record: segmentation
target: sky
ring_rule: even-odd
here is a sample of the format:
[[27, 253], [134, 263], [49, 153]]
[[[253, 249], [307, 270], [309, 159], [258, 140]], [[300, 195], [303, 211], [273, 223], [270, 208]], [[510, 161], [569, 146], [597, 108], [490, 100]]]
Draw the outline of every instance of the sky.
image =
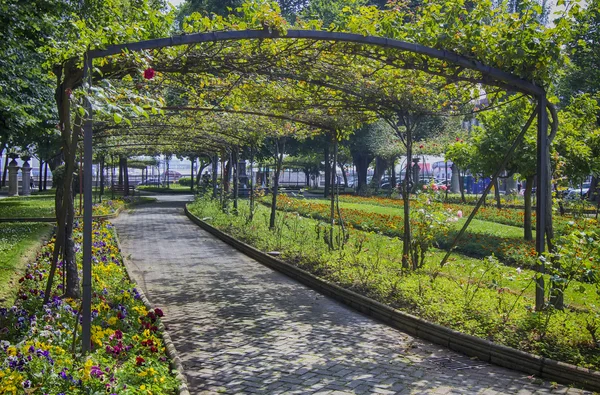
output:
[[177, 6], [184, 2], [186, 0], [169, 0], [168, 2], [175, 6]]

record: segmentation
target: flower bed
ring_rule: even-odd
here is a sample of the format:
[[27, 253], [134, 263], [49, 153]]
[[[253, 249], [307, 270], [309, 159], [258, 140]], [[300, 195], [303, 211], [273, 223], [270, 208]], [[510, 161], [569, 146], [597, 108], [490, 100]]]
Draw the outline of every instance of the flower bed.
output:
[[[477, 219], [522, 228], [524, 220], [524, 213], [522, 209], [508, 208], [503, 208], [499, 209], [491, 205], [479, 209], [475, 217]], [[390, 198], [351, 196], [340, 196], [340, 202], [366, 204], [401, 209], [403, 204], [402, 200]], [[434, 200], [433, 204], [438, 205], [440, 209], [449, 209], [455, 212], [460, 210], [467, 216], [474, 209], [474, 205], [455, 203], [435, 202]], [[560, 231], [568, 227], [570, 228], [573, 223], [573, 218], [568, 216], [554, 216], [553, 219], [555, 230]], [[574, 223], [582, 229], [591, 226], [599, 226], [598, 221], [592, 218], [580, 218]], [[535, 230], [536, 218], [536, 214], [534, 210], [532, 213], [532, 226]], [[443, 192], [438, 199], [443, 201]]]
[[[54, 394], [173, 394], [177, 393], [178, 384], [171, 371], [157, 323], [163, 313], [158, 309], [147, 311], [135, 286], [129, 279], [116, 244], [114, 229], [109, 222], [93, 222], [93, 236], [92, 353], [82, 358], [80, 354], [80, 326], [80, 301], [71, 299], [61, 299], [62, 289], [61, 277], [62, 269], [59, 264], [50, 303], [42, 305], [44, 291], [54, 243], [50, 241], [42, 249], [36, 261], [28, 266], [26, 273], [20, 280], [21, 285], [16, 305], [8, 309], [0, 309], [0, 394], [20, 394], [31, 393]], [[77, 226], [75, 236], [76, 249], [80, 249], [82, 227]], [[74, 330], [77, 334], [76, 347], [73, 347]]]
[[[527, 242], [517, 238], [494, 232], [493, 225], [490, 229], [480, 232], [467, 231], [457, 246], [455, 251], [474, 257], [484, 257], [495, 254], [502, 262], [516, 266], [533, 267], [536, 261], [536, 253], [533, 241]], [[345, 222], [353, 227], [368, 231], [375, 231], [391, 237], [402, 237], [403, 231], [403, 216], [393, 214], [383, 214], [365, 210], [346, 208], [341, 208], [342, 217]], [[317, 201], [302, 199], [293, 199], [282, 195], [278, 200], [277, 209], [292, 212], [297, 212], [302, 215], [323, 220], [328, 220], [330, 213], [330, 205]], [[448, 248], [461, 227], [454, 226], [436, 236], [436, 241], [439, 247]], [[418, 210], [420, 206], [418, 201], [411, 205], [413, 210]], [[453, 210], [449, 207], [444, 208], [439, 207], [443, 210]], [[456, 214], [462, 210], [455, 210]], [[415, 224], [414, 219], [410, 222]]]

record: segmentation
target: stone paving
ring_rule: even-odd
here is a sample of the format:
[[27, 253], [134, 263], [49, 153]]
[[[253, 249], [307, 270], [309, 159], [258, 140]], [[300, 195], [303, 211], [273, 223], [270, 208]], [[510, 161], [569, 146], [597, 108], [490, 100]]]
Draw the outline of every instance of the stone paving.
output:
[[142, 287], [151, 302], [165, 311], [165, 324], [181, 357], [192, 394], [228, 393], [267, 394], [505, 394], [587, 393], [583, 391], [541, 382], [521, 373], [474, 360], [393, 329], [327, 298], [242, 254], [191, 223], [183, 213], [183, 204], [190, 196], [161, 196], [159, 202], [141, 206], [130, 212], [122, 213], [115, 222], [125, 255], [129, 255], [132, 266], [129, 271]]

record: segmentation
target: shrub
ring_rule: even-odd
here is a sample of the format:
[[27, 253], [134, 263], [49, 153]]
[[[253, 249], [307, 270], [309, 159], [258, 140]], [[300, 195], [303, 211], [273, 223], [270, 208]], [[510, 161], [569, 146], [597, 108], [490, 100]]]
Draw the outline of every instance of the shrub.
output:
[[191, 186], [192, 182], [191, 177], [181, 177], [178, 182], [180, 185], [185, 186]]

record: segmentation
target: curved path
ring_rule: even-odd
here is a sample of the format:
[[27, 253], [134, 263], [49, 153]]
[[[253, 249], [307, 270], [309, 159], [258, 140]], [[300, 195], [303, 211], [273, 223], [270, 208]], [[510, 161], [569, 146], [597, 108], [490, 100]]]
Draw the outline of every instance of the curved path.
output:
[[133, 211], [121, 214], [115, 222], [125, 254], [130, 256], [130, 274], [141, 285], [152, 304], [165, 310], [165, 324], [181, 357], [192, 394], [226, 393], [293, 394], [451, 394], [483, 394], [584, 393], [564, 387], [553, 388], [547, 383], [539, 383], [523, 374], [470, 359], [436, 345], [410, 336], [364, 316], [260, 264], [202, 230], [187, 219], [183, 213], [183, 205], [192, 196], [159, 196], [159, 202], [140, 206]]

